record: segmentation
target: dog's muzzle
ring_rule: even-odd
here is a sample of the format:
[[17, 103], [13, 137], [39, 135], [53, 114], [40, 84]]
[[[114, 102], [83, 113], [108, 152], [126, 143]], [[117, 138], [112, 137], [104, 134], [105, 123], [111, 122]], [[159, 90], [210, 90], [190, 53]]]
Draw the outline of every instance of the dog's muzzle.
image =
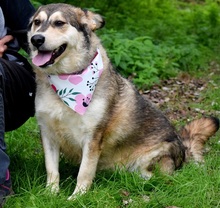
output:
[[66, 50], [67, 44], [65, 43], [62, 44], [58, 47], [52, 50], [50, 48], [49, 50], [44, 47], [43, 45], [46, 41], [46, 40], [45, 36], [38, 34], [31, 36], [31, 42], [37, 49], [37, 55], [35, 55], [32, 59], [32, 63], [37, 66], [42, 67], [46, 67], [49, 65], [50, 65], [54, 64], [55, 60]]

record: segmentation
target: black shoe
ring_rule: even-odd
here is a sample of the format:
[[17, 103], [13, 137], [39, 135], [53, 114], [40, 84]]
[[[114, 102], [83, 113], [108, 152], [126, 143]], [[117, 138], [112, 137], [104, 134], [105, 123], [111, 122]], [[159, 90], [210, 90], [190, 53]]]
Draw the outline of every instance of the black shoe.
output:
[[13, 193], [12, 189], [12, 185], [10, 177], [9, 171], [7, 171], [7, 175], [6, 180], [3, 184], [0, 184], [0, 208], [2, 208], [8, 196], [12, 195]]

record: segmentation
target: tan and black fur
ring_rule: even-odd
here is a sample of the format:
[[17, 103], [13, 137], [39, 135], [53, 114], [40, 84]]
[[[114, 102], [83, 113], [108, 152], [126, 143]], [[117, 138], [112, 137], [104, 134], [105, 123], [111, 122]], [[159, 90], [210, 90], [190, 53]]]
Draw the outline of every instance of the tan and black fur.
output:
[[[59, 191], [59, 176], [58, 167], [60, 151], [75, 162], [80, 164], [76, 187], [70, 199], [79, 193], [84, 193], [90, 186], [95, 175], [97, 169], [124, 167], [131, 171], [138, 171], [142, 177], [147, 178], [151, 177], [154, 168], [157, 163], [162, 171], [170, 174], [191, 158], [198, 162], [203, 162], [202, 154], [204, 143], [219, 129], [219, 120], [213, 117], [196, 120], [189, 124], [178, 134], [165, 116], [148, 101], [143, 98], [129, 81], [125, 79], [114, 70], [104, 49], [94, 31], [104, 26], [104, 21], [100, 15], [65, 4], [50, 4], [39, 8], [31, 20], [28, 36], [32, 58], [35, 54], [54, 50], [54, 54], [59, 54], [44, 66], [35, 67], [37, 87], [36, 104], [36, 115], [41, 130], [47, 173], [47, 184], [55, 191]], [[62, 74], [79, 73], [88, 66], [98, 47], [101, 52], [104, 66], [104, 70], [99, 80], [91, 102], [87, 111], [83, 116], [76, 113], [64, 104], [52, 89], [47, 78], [47, 74]], [[64, 49], [60, 49], [61, 44]]]

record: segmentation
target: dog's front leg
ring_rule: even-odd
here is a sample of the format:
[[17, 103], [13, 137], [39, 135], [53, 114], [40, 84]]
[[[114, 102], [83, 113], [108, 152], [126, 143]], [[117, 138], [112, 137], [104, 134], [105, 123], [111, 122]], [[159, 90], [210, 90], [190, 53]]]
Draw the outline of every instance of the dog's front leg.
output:
[[94, 139], [89, 141], [87, 140], [84, 145], [82, 151], [82, 159], [79, 171], [77, 178], [77, 182], [76, 187], [73, 193], [68, 199], [69, 200], [70, 200], [74, 199], [77, 195], [82, 194], [84, 194], [90, 187], [95, 176], [97, 166], [101, 152], [101, 144], [100, 139], [101, 137], [96, 138]]
[[42, 135], [42, 140], [45, 156], [45, 163], [47, 174], [47, 187], [53, 192], [51, 193], [55, 193], [59, 192], [59, 182], [60, 178], [59, 173], [59, 151], [59, 145], [53, 141], [43, 134]]

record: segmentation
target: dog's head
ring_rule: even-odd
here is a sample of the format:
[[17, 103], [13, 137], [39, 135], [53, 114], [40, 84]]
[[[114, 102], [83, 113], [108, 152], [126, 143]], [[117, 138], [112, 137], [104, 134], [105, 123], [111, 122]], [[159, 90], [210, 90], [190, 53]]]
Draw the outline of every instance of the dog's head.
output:
[[91, 50], [93, 40], [91, 40], [92, 34], [94, 30], [101, 28], [104, 24], [103, 18], [99, 15], [89, 11], [83, 10], [67, 4], [49, 4], [39, 8], [31, 19], [28, 30], [28, 38], [31, 56], [33, 64], [39, 69], [48, 69], [52, 66], [57, 69], [61, 67], [69, 67], [72, 65], [74, 69], [72, 70], [77, 70], [77, 67], [81, 68], [80, 60], [84, 59], [84, 63], [86, 58]]

